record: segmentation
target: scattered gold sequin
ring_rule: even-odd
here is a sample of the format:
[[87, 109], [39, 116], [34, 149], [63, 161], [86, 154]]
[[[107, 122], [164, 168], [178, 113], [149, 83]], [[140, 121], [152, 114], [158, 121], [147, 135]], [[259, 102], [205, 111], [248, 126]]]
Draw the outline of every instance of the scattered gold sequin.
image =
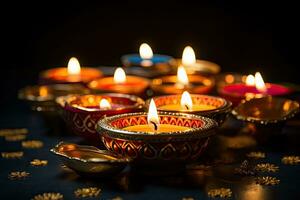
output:
[[255, 170], [257, 171], [266, 172], [275, 172], [279, 170], [279, 167], [273, 164], [267, 163], [260, 163], [262, 164], [258, 164], [255, 166]]
[[296, 165], [300, 163], [300, 157], [298, 156], [284, 156], [281, 161], [282, 161], [282, 163], [289, 165]]
[[45, 166], [49, 163], [48, 162], [47, 160], [43, 160], [35, 159], [33, 160], [29, 163], [33, 166]]
[[26, 139], [26, 135], [22, 134], [18, 134], [20, 135], [13, 135], [5, 136], [5, 140], [10, 142], [19, 141]]
[[183, 197], [182, 200], [194, 200], [194, 198], [192, 197]]
[[262, 185], [276, 185], [280, 183], [280, 180], [274, 177], [267, 176], [265, 177], [257, 177], [256, 179], [256, 183]]
[[25, 141], [22, 141], [22, 147], [27, 148], [39, 148], [43, 147], [43, 142], [38, 140], [29, 140]]
[[264, 152], [251, 152], [247, 154], [247, 157], [257, 159], [262, 159], [266, 157]]
[[212, 198], [218, 197], [225, 198], [230, 198], [232, 196], [232, 192], [231, 189], [227, 188], [220, 188], [216, 189], [212, 189], [208, 191], [208, 196]]
[[4, 137], [13, 135], [26, 134], [28, 133], [28, 129], [24, 128], [20, 128], [22, 129], [1, 129], [0, 132], [0, 137]]
[[33, 197], [32, 200], [63, 200], [63, 195], [59, 193], [42, 193], [44, 194], [39, 194]]
[[13, 171], [15, 172], [11, 172], [8, 177], [10, 177], [8, 178], [12, 180], [23, 179], [29, 176], [30, 174], [28, 172], [22, 171]]
[[88, 188], [80, 188], [74, 191], [75, 196], [78, 197], [84, 198], [85, 197], [95, 197], [99, 196], [99, 195], [101, 191], [101, 189], [96, 187], [90, 187]]
[[19, 152], [2, 152], [1, 155], [4, 159], [5, 158], [11, 159], [12, 157], [12, 159], [19, 158], [23, 157], [24, 153], [21, 151], [17, 151]]
[[114, 197], [110, 200], [123, 200], [123, 198], [119, 196], [115, 196], [117, 197]]

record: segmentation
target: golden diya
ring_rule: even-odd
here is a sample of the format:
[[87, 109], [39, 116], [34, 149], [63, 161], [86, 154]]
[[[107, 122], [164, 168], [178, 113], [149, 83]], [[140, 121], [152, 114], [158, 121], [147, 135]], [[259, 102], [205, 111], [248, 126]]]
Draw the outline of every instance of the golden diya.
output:
[[195, 160], [201, 155], [208, 144], [210, 137], [215, 134], [217, 124], [214, 120], [201, 116], [190, 114], [166, 112], [157, 112], [155, 104], [152, 99], [150, 102], [148, 113], [143, 112], [137, 113], [129, 113], [106, 117], [98, 121], [97, 126], [97, 130], [100, 135], [105, 146], [111, 152], [140, 161], [144, 163], [148, 161], [152, 164], [155, 160], [160, 163], [167, 162], [185, 162]]
[[131, 76], [126, 75], [124, 70], [120, 67], [115, 70], [114, 75], [114, 76], [100, 78], [92, 81], [87, 84], [88, 88], [95, 92], [111, 92], [118, 93], [131, 94], [140, 95], [147, 89], [149, 85], [149, 81], [148, 79], [137, 76]]
[[128, 54], [121, 57], [122, 64], [126, 67], [129, 67], [134, 74], [150, 78], [160, 75], [169, 73], [172, 69], [172, 66], [174, 62], [174, 60], [171, 56], [158, 54], [153, 54], [152, 48], [146, 43], [142, 43], [139, 48], [139, 54]]
[[58, 97], [56, 100], [60, 108], [62, 116], [68, 125], [74, 132], [76, 134], [86, 139], [93, 144], [99, 144], [100, 138], [97, 133], [95, 128], [98, 120], [105, 116], [109, 116], [124, 113], [141, 111], [144, 104], [144, 101], [140, 98], [132, 95], [111, 93], [106, 93], [104, 94], [99, 94], [77, 95], [70, 95]]
[[183, 51], [181, 59], [176, 59], [176, 63], [175, 67], [182, 66], [180, 65], [184, 66], [188, 74], [196, 74], [211, 75], [215, 75], [219, 73], [221, 69], [221, 67], [217, 64], [206, 60], [202, 60], [196, 59], [196, 57], [194, 49], [190, 46], [186, 46]]
[[177, 71], [177, 75], [171, 75], [163, 76], [153, 79], [150, 86], [153, 91], [158, 94], [180, 94], [184, 91], [187, 91], [191, 93], [198, 94], [206, 94], [210, 92], [213, 88], [214, 86], [214, 80], [212, 77], [208, 77], [196, 74], [194, 75], [188, 75], [186, 72], [185, 67], [181, 65], [181, 66], [178, 67]]
[[54, 68], [43, 71], [40, 75], [40, 80], [39, 80], [41, 84], [46, 84], [67, 83], [82, 83], [84, 84], [102, 76], [102, 72], [99, 70], [95, 68], [87, 67], [81, 67], [79, 62], [77, 58], [73, 57], [69, 60], [67, 67]]
[[[220, 124], [222, 124], [231, 110], [232, 104], [231, 102], [219, 97], [211, 96], [207, 95], [191, 94], [185, 90], [181, 95], [177, 94], [178, 95], [168, 95], [158, 96], [152, 97], [157, 107], [158, 111], [174, 112], [179, 113], [184, 113], [195, 114], [208, 117], [213, 119]], [[150, 100], [147, 100], [145, 106], [149, 107]]]

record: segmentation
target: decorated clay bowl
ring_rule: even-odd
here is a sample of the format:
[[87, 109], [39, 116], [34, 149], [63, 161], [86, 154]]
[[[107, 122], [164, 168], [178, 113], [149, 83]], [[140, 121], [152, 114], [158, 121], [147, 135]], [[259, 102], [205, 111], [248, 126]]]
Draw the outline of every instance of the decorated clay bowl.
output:
[[73, 170], [79, 174], [89, 176], [108, 176], [116, 174], [122, 171], [127, 165], [131, 160], [131, 158], [121, 157], [109, 151], [105, 150], [100, 150], [97, 148], [92, 146], [80, 145], [69, 143], [61, 142], [49, 151], [60, 157], [64, 165]]
[[[230, 112], [232, 107], [232, 103], [231, 102], [219, 97], [217, 97], [206, 95], [191, 94], [191, 96], [193, 103], [194, 104], [211, 106], [215, 107], [214, 109], [195, 111], [184, 111], [185, 112], [183, 113], [194, 114], [199, 115], [214, 119], [220, 125], [222, 124]], [[159, 111], [176, 112], [183, 112], [183, 111], [175, 111], [167, 110], [161, 107], [166, 105], [173, 104], [180, 104], [181, 96], [182, 95], [167, 95], [163, 96], [159, 96], [153, 97], [153, 99]], [[147, 100], [145, 106], [148, 109], [150, 101], [151, 100]]]
[[147, 124], [147, 113], [140, 112], [142, 113], [131, 113], [112, 116], [104, 118], [98, 122], [97, 129], [106, 148], [111, 152], [134, 159], [138, 162], [151, 162], [185, 162], [194, 160], [200, 157], [200, 156], [206, 148], [209, 142], [211, 136], [213, 136], [217, 127], [217, 123], [213, 120], [205, 117], [189, 114], [162, 112], [158, 112], [160, 119], [160, 124], [166, 124], [189, 127], [190, 129], [184, 131], [168, 132], [163, 132], [155, 134], [150, 134], [146, 132], [138, 132], [123, 130], [123, 128], [131, 126]]
[[[95, 128], [98, 120], [104, 116], [108, 116], [113, 115], [124, 113], [140, 111], [144, 105], [144, 101], [138, 97], [131, 95], [122, 94], [106, 93], [108, 94], [84, 95], [73, 95], [63, 96], [56, 99], [56, 101], [60, 107], [61, 114], [68, 125], [74, 132], [76, 134], [86, 139], [94, 144], [99, 144], [100, 138], [97, 133]], [[102, 98], [108, 99], [111, 103], [117, 106], [109, 109], [99, 109], [99, 103]]]

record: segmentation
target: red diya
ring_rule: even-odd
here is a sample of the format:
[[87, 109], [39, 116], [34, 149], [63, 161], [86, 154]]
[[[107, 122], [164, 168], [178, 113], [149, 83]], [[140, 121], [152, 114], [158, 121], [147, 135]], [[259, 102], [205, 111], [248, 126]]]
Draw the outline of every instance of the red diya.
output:
[[163, 112], [157, 112], [154, 102], [153, 100], [150, 104], [148, 115], [147, 113], [130, 113], [112, 116], [99, 120], [97, 127], [99, 133], [106, 148], [116, 154], [132, 158], [141, 163], [154, 162], [162, 163], [179, 162], [186, 162], [194, 160], [198, 158], [207, 146], [211, 136], [214, 135], [217, 124], [214, 120], [204, 117], [190, 114]]
[[44, 71], [40, 74], [40, 83], [43, 84], [67, 83], [86, 83], [91, 81], [102, 76], [102, 72], [99, 70], [94, 68], [86, 67], [80, 67], [79, 61], [74, 57], [73, 57], [69, 60], [68, 65], [68, 67], [55, 68]]
[[214, 86], [214, 80], [212, 77], [208, 77], [200, 75], [187, 75], [187, 74], [184, 67], [183, 66], [179, 66], [177, 71], [177, 75], [162, 76], [152, 80], [151, 84], [151, 88], [155, 93], [162, 94], [180, 94], [184, 91], [189, 91], [187, 92], [198, 94], [206, 94], [210, 92], [213, 88]]
[[291, 89], [284, 86], [278, 84], [268, 83], [264, 83], [264, 81], [261, 76], [259, 72], [258, 72], [254, 75], [256, 76], [251, 75], [247, 76], [246, 83], [242, 83], [230, 84], [226, 85], [219, 89], [219, 94], [225, 98], [233, 102], [234, 105], [238, 105], [241, 101], [245, 99], [248, 100], [254, 98], [258, 98], [269, 95], [274, 96], [282, 96], [290, 94], [292, 91]]
[[122, 68], [117, 68], [114, 73], [114, 77], [107, 77], [101, 78], [91, 81], [88, 85], [89, 88], [94, 91], [99, 92], [112, 92], [117, 93], [134, 94], [139, 95], [143, 93], [149, 85], [149, 81], [148, 79], [136, 76], [127, 76]]
[[96, 132], [95, 127], [98, 120], [104, 116], [108, 116], [113, 115], [124, 113], [139, 111], [141, 110], [144, 103], [144, 101], [138, 97], [131, 95], [106, 93], [108, 94], [94, 95], [71, 95], [59, 97], [55, 101], [60, 105], [62, 112], [62, 116], [69, 126], [73, 129], [75, 133], [85, 138], [94, 144], [97, 143], [99, 146], [99, 137]]

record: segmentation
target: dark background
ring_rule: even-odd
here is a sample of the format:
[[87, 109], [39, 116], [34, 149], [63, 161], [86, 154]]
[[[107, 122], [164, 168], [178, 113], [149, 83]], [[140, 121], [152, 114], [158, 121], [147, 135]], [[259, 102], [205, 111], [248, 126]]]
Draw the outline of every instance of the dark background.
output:
[[265, 3], [250, 1], [245, 1], [228, 3], [224, 1], [215, 1], [194, 3], [188, 2], [184, 3], [170, 2], [166, 3], [150, 1], [117, 4], [81, 2], [77, 3], [61, 4], [47, 3], [43, 1], [34, 5], [13, 3], [7, 6], [2, 7], [2, 40], [3, 60], [1, 68], [1, 108], [9, 102], [16, 102], [17, 90], [26, 85], [36, 83], [39, 71], [59, 66], [66, 66], [69, 57], [76, 56], [82, 65], [89, 66], [112, 65], [120, 65], [120, 56], [127, 53], [137, 52], [141, 42], [148, 42], [155, 52], [180, 57], [183, 49], [187, 45], [192, 45], [196, 52], [197, 58], [211, 60], [221, 65], [223, 71], [233, 71], [247, 73], [261, 72], [266, 81], [279, 82], [286, 81], [296, 83], [300, 83], [297, 72], [299, 52], [297, 26], [299, 25], [297, 10], [297, 6], [286, 1], [278, 3]]

